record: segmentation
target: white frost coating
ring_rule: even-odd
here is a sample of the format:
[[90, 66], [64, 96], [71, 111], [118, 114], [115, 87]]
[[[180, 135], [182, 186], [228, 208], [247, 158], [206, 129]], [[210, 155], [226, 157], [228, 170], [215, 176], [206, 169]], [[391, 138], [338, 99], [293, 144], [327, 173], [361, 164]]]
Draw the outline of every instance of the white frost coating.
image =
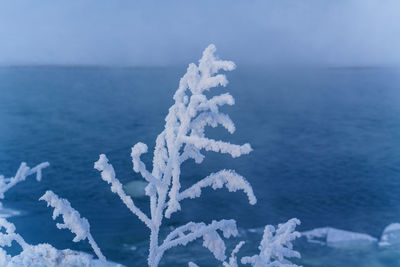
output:
[[[95, 259], [89, 254], [66, 249], [67, 250], [58, 250], [50, 245], [46, 244], [30, 245], [20, 235], [15, 232], [15, 225], [0, 217], [0, 266], [9, 267], [79, 267], [83, 266], [88, 267], [112, 266], [121, 267], [121, 265], [110, 262], [106, 263], [104, 256], [99, 260]], [[41, 179], [42, 169], [49, 166], [49, 162], [44, 162], [33, 168], [29, 168], [25, 163], [21, 163], [20, 167], [16, 173], [15, 177], [6, 179], [0, 175], [0, 190], [2, 199], [6, 191], [18, 183], [25, 180], [27, 176], [31, 175], [36, 173], [36, 178], [39, 182]], [[13, 256], [7, 254], [3, 247], [13, 245], [13, 241], [23, 248], [20, 254]], [[94, 249], [101, 253], [91, 236], [87, 238]], [[74, 240], [79, 237], [82, 238], [80, 231], [74, 228], [77, 236]], [[64, 227], [68, 222], [63, 225], [59, 224], [56, 226]], [[1, 216], [12, 215], [9, 210], [7, 214]], [[51, 197], [49, 192], [46, 197]], [[7, 210], [2, 209], [3, 213]], [[87, 220], [83, 218], [80, 220]]]
[[0, 248], [0, 266], [9, 267], [25, 266], [28, 267], [45, 267], [49, 266], [53, 267], [82, 266], [95, 267], [96, 265], [92, 258], [89, 254], [67, 250], [58, 250], [47, 244], [31, 245], [26, 243], [22, 237], [19, 234], [15, 233], [15, 225], [4, 219], [0, 219], [0, 228], [5, 230], [0, 235], [0, 247], [11, 246], [13, 241], [20, 245], [22, 249], [21, 253], [13, 257], [7, 254], [4, 249]]
[[165, 251], [169, 249], [178, 245], [185, 245], [199, 238], [203, 237], [203, 246], [210, 250], [214, 254], [215, 258], [221, 261], [226, 259], [225, 252], [226, 248], [224, 242], [220, 236], [217, 231], [218, 230], [222, 231], [224, 237], [228, 238], [232, 236], [237, 236], [238, 233], [235, 220], [223, 220], [219, 221], [213, 221], [211, 224], [207, 225], [204, 223], [198, 223], [190, 222], [185, 225], [179, 227], [172, 231], [165, 239], [158, 249], [160, 259]]
[[368, 244], [377, 242], [377, 239], [367, 234], [348, 231], [329, 227], [323, 228], [318, 228], [308, 231], [302, 232], [301, 235], [307, 238], [308, 242], [324, 244], [334, 247], [345, 246], [356, 244], [358, 245], [363, 243]]
[[113, 166], [108, 163], [107, 157], [103, 154], [101, 154], [99, 160], [95, 163], [94, 167], [101, 172], [101, 176], [103, 180], [111, 184], [111, 191], [118, 194], [123, 202], [131, 211], [133, 213], [138, 216], [138, 218], [144, 222], [151, 230], [152, 227], [152, 223], [148, 217], [138, 208], [135, 205], [130, 197], [124, 192], [122, 184], [119, 181], [115, 176], [115, 172]]
[[210, 187], [215, 190], [223, 187], [224, 185], [230, 192], [234, 192], [238, 190], [242, 190], [248, 195], [249, 203], [253, 205], [256, 204], [257, 200], [254, 194], [251, 186], [248, 182], [243, 176], [239, 175], [233, 170], [222, 170], [216, 173], [213, 173], [198, 182], [182, 192], [180, 194], [178, 199], [181, 200], [186, 198], [190, 198], [192, 199], [201, 196], [201, 189], [206, 187]]
[[300, 258], [300, 253], [293, 250], [292, 241], [301, 236], [299, 232], [295, 231], [295, 227], [301, 222], [297, 219], [294, 218], [283, 224], [279, 224], [277, 229], [271, 225], [267, 225], [264, 230], [264, 234], [261, 242], [259, 248], [260, 252], [259, 255], [255, 255], [250, 257], [244, 257], [240, 259], [243, 264], [250, 264], [254, 267], [277, 267], [281, 266], [290, 267], [300, 267], [292, 263], [284, 258], [291, 258], [293, 257]]
[[[256, 198], [250, 185], [245, 178], [230, 170], [223, 170], [211, 174], [182, 192], [180, 180], [182, 163], [189, 159], [193, 159], [198, 164], [204, 160], [203, 150], [230, 154], [233, 158], [252, 152], [250, 144], [238, 145], [205, 137], [205, 126], [215, 127], [221, 125], [231, 133], [235, 131], [234, 124], [228, 115], [220, 112], [219, 107], [223, 105], [234, 105], [234, 99], [228, 92], [208, 98], [204, 93], [217, 86], [226, 86], [228, 82], [224, 74], [218, 74], [219, 70], [230, 71], [235, 68], [234, 62], [219, 60], [214, 55], [216, 49], [214, 45], [210, 45], [204, 51], [198, 65], [189, 64], [186, 74], [182, 77], [173, 98], [175, 102], [170, 108], [165, 120], [165, 129], [157, 136], [153, 159], [153, 168], [150, 173], [140, 158], [142, 154], [148, 151], [147, 145], [140, 142], [133, 146], [131, 154], [134, 171], [140, 174], [148, 184], [145, 191], [150, 200], [150, 216], [147, 215], [135, 205], [131, 197], [127, 196], [122, 185], [116, 177], [113, 166], [109, 164], [106, 156], [102, 154], [94, 167], [101, 172], [102, 179], [111, 184], [111, 191], [117, 194], [128, 208], [150, 229], [150, 245], [148, 261], [149, 266], [153, 267], [157, 266], [164, 252], [168, 249], [178, 245], [184, 245], [198, 238], [203, 238], [203, 245], [209, 249], [218, 260], [225, 261], [225, 243], [216, 230], [221, 230], [226, 238], [237, 233], [236, 225], [233, 220], [224, 220], [207, 225], [203, 223], [189, 223], [174, 230], [167, 237], [160, 246], [159, 240], [159, 232], [164, 217], [169, 218], [175, 212], [181, 210], [180, 201], [186, 198], [200, 197], [202, 188], [209, 187], [216, 189], [225, 187], [232, 192], [241, 190], [246, 193], [250, 204], [255, 205]], [[226, 235], [227, 226], [232, 234]]]
[[107, 266], [107, 262], [105, 258], [97, 244], [94, 240], [90, 232], [90, 227], [89, 223], [86, 218], [82, 218], [79, 213], [79, 212], [72, 208], [68, 200], [59, 197], [51, 191], [47, 191], [39, 200], [43, 200], [47, 202], [47, 206], [50, 206], [54, 208], [52, 219], [55, 220], [61, 214], [63, 219], [64, 224], [58, 223], [56, 224], [57, 228], [62, 229], [68, 229], [76, 235], [73, 240], [74, 242], [78, 242], [85, 239], [88, 239], [89, 243], [92, 247], [95, 253], [102, 262], [104, 266]]
[[240, 249], [245, 243], [244, 241], [240, 241], [236, 246], [232, 252], [230, 258], [229, 257], [229, 262], [223, 262], [223, 266], [226, 267], [238, 267], [237, 259], [236, 255]]
[[15, 225], [9, 222], [5, 219], [4, 218], [0, 218], [0, 229], [4, 229], [5, 233], [1, 232], [0, 235], [0, 247], [8, 246], [8, 247], [12, 246], [12, 242], [14, 241], [18, 243], [21, 247], [23, 250], [28, 248], [30, 246], [25, 241], [19, 234], [15, 233]]
[[189, 262], [188, 265], [190, 267], [200, 267], [198, 265], [192, 262]]
[[37, 181], [41, 181], [42, 175], [42, 170], [50, 165], [48, 162], [44, 162], [32, 168], [28, 167], [26, 163], [22, 162], [14, 177], [8, 178], [6, 178], [2, 175], [0, 175], [0, 199], [4, 199], [4, 193], [14, 186], [18, 183], [23, 181], [27, 178], [26, 177], [31, 175], [36, 174], [36, 179]]

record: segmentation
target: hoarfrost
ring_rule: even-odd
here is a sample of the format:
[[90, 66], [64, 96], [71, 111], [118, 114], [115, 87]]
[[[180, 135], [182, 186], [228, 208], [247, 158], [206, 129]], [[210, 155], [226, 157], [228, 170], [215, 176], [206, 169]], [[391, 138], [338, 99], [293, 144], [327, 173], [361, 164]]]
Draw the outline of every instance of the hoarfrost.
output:
[[239, 251], [240, 249], [245, 243], [244, 241], [240, 241], [236, 246], [231, 253], [231, 255], [228, 262], [223, 262], [223, 266], [226, 267], [238, 267], [237, 259], [236, 255]]
[[[100, 260], [93, 259], [93, 257], [87, 253], [74, 251], [69, 249], [59, 250], [46, 243], [35, 245], [28, 244], [16, 231], [15, 225], [3, 218], [0, 218], [0, 266], [9, 267], [15, 267], [19, 266], [30, 267], [79, 267], [83, 266], [90, 267], [109, 266], [122, 267], [121, 265], [109, 262], [105, 259], [90, 233], [90, 226], [88, 222], [85, 218], [81, 218], [78, 212], [72, 208], [67, 200], [58, 198], [58, 196], [51, 191], [47, 191], [40, 199], [45, 201], [54, 208], [53, 219], [62, 214], [64, 224], [56, 223], [59, 229], [69, 228], [76, 236], [73, 241], [77, 242], [87, 238], [95, 253]], [[40, 182], [43, 169], [49, 166], [48, 162], [42, 163], [33, 168], [29, 168], [23, 161], [20, 166], [15, 176], [7, 179], [0, 175], [0, 198], [4, 198], [4, 193], [12, 187], [20, 182], [25, 180], [28, 175], [36, 174], [36, 179]], [[20, 254], [13, 256], [9, 255], [3, 248], [12, 246], [14, 241], [23, 249]]]
[[51, 191], [47, 191], [39, 200], [43, 200], [47, 202], [47, 205], [54, 208], [52, 219], [54, 220], [61, 215], [64, 223], [56, 223], [57, 228], [62, 229], [68, 229], [76, 235], [73, 240], [74, 242], [78, 242], [85, 239], [88, 239], [89, 243], [98, 257], [100, 259], [104, 266], [107, 266], [107, 262], [105, 258], [97, 244], [94, 240], [90, 232], [90, 227], [89, 223], [86, 218], [82, 218], [79, 213], [79, 212], [72, 208], [68, 200], [59, 197]]
[[[0, 234], [0, 266], [9, 267], [15, 267], [19, 266], [30, 267], [79, 267], [84, 266], [88, 267], [113, 266], [117, 267], [121, 265], [111, 263], [105, 266], [103, 261], [101, 263], [90, 255], [86, 253], [74, 251], [69, 249], [62, 250], [58, 250], [49, 244], [44, 244], [32, 245], [27, 243], [20, 235], [15, 232], [15, 225], [5, 219], [0, 218], [0, 228], [3, 230]], [[13, 256], [9, 255], [3, 248], [7, 246], [10, 247], [14, 241], [22, 248], [22, 252], [20, 254]]]
[[102, 179], [111, 184], [111, 191], [119, 195], [123, 203], [151, 230], [148, 264], [156, 267], [165, 251], [177, 245], [184, 245], [198, 238], [203, 238], [203, 245], [209, 249], [218, 260], [225, 261], [225, 243], [217, 231], [221, 230], [226, 238], [237, 234], [236, 223], [232, 220], [214, 221], [210, 224], [191, 222], [172, 231], [160, 245], [159, 241], [159, 231], [164, 217], [169, 218], [175, 212], [181, 210], [180, 200], [199, 197], [203, 188], [208, 187], [215, 189], [225, 187], [231, 192], [242, 190], [247, 194], [250, 204], [255, 205], [256, 198], [250, 185], [245, 178], [230, 170], [223, 170], [209, 175], [185, 190], [181, 190], [180, 178], [181, 164], [188, 159], [194, 159], [196, 163], [201, 163], [205, 157], [200, 150], [228, 153], [235, 158], [252, 151], [250, 144], [238, 145], [205, 137], [205, 127], [222, 125], [232, 134], [236, 128], [228, 115], [219, 112], [219, 107], [226, 104], [233, 105], [235, 101], [230, 94], [224, 93], [208, 99], [204, 93], [217, 86], [226, 86], [228, 82], [224, 74], [217, 74], [221, 70], [229, 71], [235, 68], [234, 62], [219, 60], [213, 55], [216, 50], [215, 45], [211, 45], [205, 49], [198, 65], [190, 64], [185, 75], [181, 79], [174, 97], [175, 102], [166, 117], [165, 129], [157, 136], [153, 160], [153, 169], [150, 173], [140, 158], [142, 154], [148, 151], [147, 145], [140, 142], [133, 146], [131, 154], [134, 171], [141, 174], [147, 183], [146, 194], [150, 199], [150, 216], [147, 215], [135, 205], [132, 199], [124, 191], [122, 185], [116, 177], [114, 169], [108, 162], [106, 155], [102, 154], [94, 167], [101, 172]]
[[[170, 218], [172, 214], [181, 210], [181, 201], [188, 198], [193, 199], [201, 196], [201, 192], [205, 188], [219, 189], [225, 187], [231, 192], [241, 190], [246, 194], [250, 204], [254, 205], [257, 201], [251, 186], [245, 178], [232, 170], [223, 170], [209, 175], [186, 189], [181, 188], [181, 164], [187, 160], [192, 159], [199, 165], [204, 159], [203, 151], [210, 151], [228, 154], [235, 158], [249, 153], [253, 150], [248, 143], [241, 145], [234, 144], [224, 141], [211, 139], [205, 136], [205, 126], [216, 127], [220, 125], [230, 133], [235, 132], [235, 126], [229, 115], [220, 112], [219, 107], [225, 105], [234, 105], [234, 98], [228, 93], [224, 93], [208, 98], [204, 93], [215, 87], [228, 85], [225, 74], [217, 73], [221, 70], [226, 71], [232, 71], [236, 65], [232, 62], [217, 59], [214, 54], [216, 50], [215, 45], [210, 45], [204, 51], [198, 65], [189, 63], [186, 74], [181, 78], [178, 88], [173, 97], [175, 102], [170, 108], [165, 120], [164, 130], [157, 136], [153, 157], [153, 169], [149, 171], [140, 156], [149, 151], [146, 144], [140, 142], [132, 147], [131, 154], [134, 172], [140, 173], [147, 184], [145, 191], [150, 200], [150, 214], [148, 215], [135, 205], [131, 197], [126, 194], [121, 183], [116, 177], [115, 170], [108, 160], [107, 155], [101, 154], [98, 160], [93, 167], [101, 172], [101, 178], [111, 185], [111, 191], [117, 194], [130, 211], [138, 217], [150, 230], [150, 244], [148, 260], [149, 266], [153, 267], [157, 266], [166, 250], [179, 245], [185, 245], [199, 238], [203, 238], [203, 246], [210, 250], [216, 259], [222, 262], [224, 266], [237, 266], [236, 254], [244, 243], [240, 242], [231, 255], [229, 262], [225, 262], [226, 257], [225, 253], [226, 249], [225, 243], [219, 232], [222, 232], [224, 238], [237, 235], [236, 221], [232, 220], [214, 221], [210, 224], [190, 222], [175, 229], [160, 243], [159, 231], [164, 218]], [[297, 232], [293, 233], [286, 233], [284, 229], [288, 229], [299, 221], [295, 220], [279, 226], [276, 235], [280, 237], [281, 245], [291, 246], [290, 238], [297, 236]], [[274, 238], [273, 248], [277, 250], [273, 256], [278, 256], [278, 242]], [[289, 252], [282, 248], [279, 252], [289, 257]], [[197, 266], [194, 262], [188, 262], [189, 266]], [[283, 243], [282, 237], [290, 239]], [[297, 251], [292, 254], [298, 256]]]
[[244, 264], [250, 264], [254, 267], [276, 267], [280, 266], [291, 267], [298, 267], [298, 265], [292, 263], [284, 258], [300, 258], [300, 253], [294, 250], [293, 251], [293, 246], [292, 241], [302, 235], [299, 232], [295, 231], [295, 227], [301, 222], [299, 220], [294, 218], [283, 224], [278, 225], [277, 229], [271, 225], [267, 225], [264, 230], [264, 234], [261, 242], [259, 247], [260, 253], [256, 255], [249, 257], [243, 257], [240, 261]]
[[[214, 54], [216, 50], [215, 45], [209, 45], [204, 51], [198, 65], [189, 63], [186, 74], [181, 78], [178, 88], [173, 97], [175, 102], [170, 108], [165, 120], [164, 130], [157, 136], [153, 157], [153, 169], [149, 171], [140, 156], [148, 151], [147, 145], [140, 142], [132, 147], [131, 154], [134, 172], [140, 173], [146, 183], [145, 192], [151, 202], [149, 216], [139, 208], [125, 191], [106, 155], [101, 154], [93, 167], [100, 171], [102, 179], [110, 184], [112, 192], [117, 194], [130, 211], [138, 217], [150, 230], [150, 244], [148, 262], [149, 267], [156, 267], [167, 250], [177, 246], [184, 246], [198, 239], [202, 239], [204, 245], [224, 267], [238, 267], [237, 254], [245, 242], [240, 241], [231, 253], [230, 257], [227, 261], [225, 239], [239, 234], [234, 219], [214, 221], [208, 224], [203, 222], [190, 222], [173, 230], [160, 242], [159, 232], [164, 218], [170, 218], [172, 214], [181, 210], [181, 200], [200, 197], [203, 189], [210, 188], [215, 190], [225, 187], [229, 192], [242, 191], [246, 194], [250, 205], [254, 205], [257, 201], [252, 188], [248, 181], [233, 170], [221, 170], [211, 174], [185, 189], [181, 188], [181, 164], [192, 158], [199, 165], [204, 159], [203, 151], [210, 151], [227, 154], [235, 158], [250, 153], [252, 149], [249, 143], [239, 145], [206, 137], [205, 130], [206, 126], [216, 127], [220, 125], [230, 133], [234, 133], [235, 126], [229, 115], [220, 112], [219, 108], [224, 105], [233, 105], [235, 101], [229, 93], [224, 93], [207, 98], [205, 93], [214, 87], [225, 87], [228, 83], [226, 76], [218, 71], [232, 71], [235, 67], [234, 62], [217, 59]], [[14, 225], [1, 218], [0, 224], [6, 231], [0, 234], [0, 247], [9, 246], [14, 240], [23, 248], [23, 252], [13, 258], [0, 248], [0, 263], [4, 266], [95, 266], [98, 262], [85, 253], [64, 250], [60, 251], [47, 244], [41, 244], [34, 246], [27, 244], [20, 235], [16, 234]], [[265, 227], [264, 235], [259, 247], [260, 251], [259, 255], [241, 258], [241, 263], [256, 266], [297, 266], [284, 258], [300, 257], [300, 254], [292, 249], [292, 241], [300, 235], [294, 230], [300, 220], [292, 219], [285, 223], [278, 225], [277, 229], [269, 225]], [[58, 229], [68, 229], [76, 235], [72, 241], [76, 242], [87, 239], [103, 265], [108, 267], [108, 263], [91, 235], [89, 222], [73, 209], [68, 201], [59, 197], [51, 191], [47, 191], [40, 199], [45, 201], [54, 208], [53, 219], [61, 215], [64, 223], [57, 223]], [[35, 172], [37, 180], [41, 180], [41, 170], [49, 165], [47, 161], [31, 169], [23, 162], [14, 178], [6, 179], [0, 176], [0, 198], [4, 197], [5, 191]], [[188, 262], [189, 267], [196, 267], [195, 262]]]
[[11, 188], [20, 182], [24, 181], [27, 177], [31, 175], [36, 174], [36, 179], [37, 181], [41, 181], [42, 175], [42, 170], [50, 165], [48, 162], [44, 162], [32, 168], [28, 167], [26, 163], [22, 162], [14, 177], [8, 178], [6, 178], [2, 175], [0, 175], [0, 199], [4, 199], [4, 193], [8, 191]]

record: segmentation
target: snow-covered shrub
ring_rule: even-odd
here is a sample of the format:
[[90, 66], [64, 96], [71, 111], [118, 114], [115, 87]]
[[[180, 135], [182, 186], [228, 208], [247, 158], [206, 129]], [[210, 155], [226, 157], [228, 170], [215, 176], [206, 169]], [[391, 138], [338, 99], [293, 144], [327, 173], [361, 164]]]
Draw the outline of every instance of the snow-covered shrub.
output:
[[[134, 171], [141, 174], [147, 183], [146, 194], [150, 200], [150, 214], [148, 215], [137, 207], [131, 197], [124, 192], [122, 184], [117, 178], [113, 167], [108, 161], [106, 155], [101, 154], [94, 167], [101, 172], [102, 179], [111, 185], [111, 191], [117, 194], [132, 213], [136, 215], [150, 230], [150, 244], [148, 260], [149, 266], [154, 267], [158, 265], [164, 253], [169, 249], [180, 245], [184, 246], [197, 239], [202, 238], [204, 246], [212, 252], [215, 258], [221, 261], [224, 266], [237, 266], [236, 254], [244, 242], [239, 243], [232, 253], [231, 258], [226, 263], [226, 247], [222, 237], [228, 238], [238, 234], [235, 220], [228, 220], [214, 221], [210, 224], [190, 222], [171, 231], [161, 243], [159, 234], [164, 218], [169, 218], [173, 213], [181, 210], [180, 201], [200, 197], [203, 188], [219, 189], [225, 187], [231, 192], [242, 190], [247, 196], [250, 204], [254, 205], [257, 201], [251, 186], [245, 178], [232, 170], [223, 170], [209, 175], [186, 189], [181, 189], [181, 164], [187, 160], [192, 159], [199, 164], [204, 160], [203, 150], [230, 154], [234, 158], [251, 152], [253, 148], [248, 144], [238, 145], [205, 137], [205, 126], [215, 127], [221, 125], [231, 133], [235, 131], [234, 124], [228, 115], [220, 112], [219, 107], [223, 105], [234, 105], [234, 99], [228, 92], [208, 98], [205, 93], [215, 86], [226, 86], [228, 82], [224, 74], [219, 74], [219, 70], [230, 71], [235, 68], [235, 64], [230, 61], [219, 60], [213, 55], [216, 50], [215, 45], [210, 45], [204, 51], [198, 65], [190, 64], [185, 75], [181, 79], [177, 90], [174, 96], [175, 103], [170, 107], [169, 112], [165, 119], [165, 129], [157, 136], [153, 159], [153, 167], [150, 172], [140, 158], [142, 154], [148, 151], [147, 145], [140, 142], [133, 146], [131, 154]], [[297, 252], [291, 252], [291, 241], [297, 236], [297, 232], [289, 233], [299, 221], [293, 220], [278, 227], [274, 238], [271, 234], [276, 230], [271, 226], [267, 226], [261, 248], [261, 255], [245, 258], [244, 263], [256, 262], [260, 264], [269, 264], [270, 260], [274, 259], [274, 265], [253, 265], [257, 266], [279, 266], [278, 263], [283, 261], [281, 257], [299, 256]], [[188, 266], [197, 266], [192, 261]], [[264, 254], [270, 252], [270, 256]]]

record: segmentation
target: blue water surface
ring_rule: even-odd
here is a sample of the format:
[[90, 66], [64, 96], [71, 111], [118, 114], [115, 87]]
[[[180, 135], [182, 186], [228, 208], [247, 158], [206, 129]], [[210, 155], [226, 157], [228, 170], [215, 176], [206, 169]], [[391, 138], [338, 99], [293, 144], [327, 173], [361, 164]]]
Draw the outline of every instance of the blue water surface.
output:
[[[235, 218], [243, 235], [228, 242], [228, 253], [241, 238], [249, 240], [240, 254], [255, 253], [262, 234], [262, 227], [267, 224], [277, 224], [293, 217], [299, 218], [303, 223], [297, 228], [302, 231], [325, 226], [366, 233], [378, 238], [386, 225], [400, 220], [400, 70], [387, 68], [312, 68], [308, 69], [253, 67], [247, 66], [227, 74], [230, 82], [227, 88], [212, 89], [214, 93], [230, 91], [236, 101], [235, 106], [223, 108], [235, 122], [237, 129], [233, 136], [221, 129], [207, 129], [208, 136], [240, 144], [249, 142], [255, 150], [248, 155], [233, 159], [227, 155], [208, 153], [205, 161], [200, 166], [188, 161], [183, 165], [182, 174], [183, 185], [187, 186], [210, 173], [223, 168], [234, 169], [247, 178], [253, 187], [259, 203], [251, 207], [242, 192], [230, 193], [224, 189], [216, 191], [206, 190], [200, 199], [186, 200], [182, 203], [183, 211], [164, 221], [165, 232], [189, 221], [210, 221], [214, 219]], [[41, 184], [31, 178], [7, 192], [3, 205], [21, 212], [20, 216], [10, 218], [26, 241], [33, 244], [47, 242], [60, 249], [67, 248], [91, 252], [89, 244], [85, 242], [73, 243], [71, 232], [57, 229], [51, 218], [52, 210], [37, 199], [49, 188], [70, 202], [91, 224], [92, 233], [108, 259], [130, 266], [145, 266], [149, 233], [144, 226], [122, 203], [92, 166], [100, 154], [105, 153], [116, 170], [117, 176], [124, 184], [142, 178], [132, 171], [130, 148], [138, 141], [148, 144], [151, 152], [143, 157], [150, 170], [155, 139], [164, 126], [164, 120], [180, 77], [185, 73], [185, 67], [147, 68], [44, 67], [0, 67], [0, 173], [12, 177], [23, 160], [31, 166], [48, 160], [52, 165], [44, 171]], [[295, 244], [304, 257], [297, 262], [307, 266], [400, 266], [400, 253], [375, 247], [361, 250], [334, 249], [300, 241]], [[187, 261], [194, 261], [202, 266], [219, 266], [217, 260], [198, 241], [185, 247], [167, 251], [161, 266], [187, 266]], [[147, 198], [139, 197], [134, 200], [144, 210], [148, 210]]]

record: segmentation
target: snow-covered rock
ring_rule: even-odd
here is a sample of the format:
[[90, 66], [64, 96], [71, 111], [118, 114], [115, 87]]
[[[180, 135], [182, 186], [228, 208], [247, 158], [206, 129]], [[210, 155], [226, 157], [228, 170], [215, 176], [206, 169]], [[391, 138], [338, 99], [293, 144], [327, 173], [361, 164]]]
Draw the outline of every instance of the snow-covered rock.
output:
[[393, 245], [400, 244], [400, 223], [392, 223], [385, 228], [381, 236], [380, 243], [379, 241], [379, 246], [388, 246]]
[[366, 245], [376, 243], [377, 239], [367, 234], [363, 233], [354, 232], [328, 227], [323, 228], [318, 228], [305, 232], [301, 232], [302, 236], [306, 237], [309, 243], [310, 242], [324, 244], [328, 246], [337, 247], [341, 247], [357, 245], [357, 246], [362, 245]]

